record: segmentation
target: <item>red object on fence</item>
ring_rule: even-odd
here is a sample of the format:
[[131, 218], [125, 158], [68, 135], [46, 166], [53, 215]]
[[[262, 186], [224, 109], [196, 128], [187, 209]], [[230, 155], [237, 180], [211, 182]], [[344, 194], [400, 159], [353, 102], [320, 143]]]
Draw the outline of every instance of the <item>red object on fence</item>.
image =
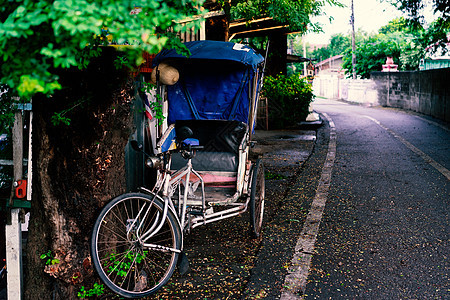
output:
[[26, 197], [27, 181], [28, 180], [18, 180], [17, 185], [18, 183], [18, 185], [15, 190], [15, 194], [16, 198], [22, 199], [22, 198]]

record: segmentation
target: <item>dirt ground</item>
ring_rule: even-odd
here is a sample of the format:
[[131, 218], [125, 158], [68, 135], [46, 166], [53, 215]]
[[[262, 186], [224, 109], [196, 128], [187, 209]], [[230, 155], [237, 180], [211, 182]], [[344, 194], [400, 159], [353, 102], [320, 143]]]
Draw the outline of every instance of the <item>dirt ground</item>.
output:
[[[194, 229], [190, 234], [185, 236], [185, 247], [191, 270], [188, 274], [181, 276], [176, 272], [167, 285], [159, 292], [150, 299], [263, 299], [267, 294], [264, 290], [253, 292], [247, 291], [250, 276], [259, 252], [265, 238], [264, 230], [261, 238], [253, 239], [250, 234], [250, 218], [248, 212], [243, 215]], [[262, 157], [266, 171], [266, 189], [264, 227], [277, 225], [272, 222], [278, 211], [283, 205], [283, 201], [298, 173], [302, 164], [306, 161], [313, 149], [316, 137], [315, 131], [297, 130], [287, 131], [258, 131], [254, 137], [257, 143], [252, 152], [252, 158]], [[291, 222], [295, 225], [300, 222]]]

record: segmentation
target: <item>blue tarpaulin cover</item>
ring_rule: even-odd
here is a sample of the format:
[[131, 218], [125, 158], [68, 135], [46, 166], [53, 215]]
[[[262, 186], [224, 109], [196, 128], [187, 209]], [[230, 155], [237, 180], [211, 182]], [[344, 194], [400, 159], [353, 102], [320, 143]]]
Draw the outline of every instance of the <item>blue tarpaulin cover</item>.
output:
[[[228, 42], [204, 40], [202, 41], [193, 41], [184, 43], [189, 50], [191, 54], [189, 58], [194, 59], [228, 60], [238, 62], [256, 69], [258, 65], [264, 61], [264, 59], [261, 55], [257, 53], [251, 48], [245, 45]], [[186, 58], [185, 56], [178, 54], [175, 50], [163, 50], [152, 61], [154, 67], [167, 58]]]
[[154, 58], [153, 63], [155, 67], [163, 61], [178, 69], [180, 76], [179, 81], [174, 85], [167, 87], [169, 106], [168, 120], [169, 124], [173, 123], [177, 120], [211, 119], [220, 120], [238, 120], [248, 124], [248, 118], [250, 102], [257, 99], [251, 99], [250, 91], [256, 71], [264, 60], [262, 56], [249, 47], [244, 45], [229, 42], [209, 41], [196, 41], [185, 43], [191, 53], [189, 58], [179, 54], [174, 50], [163, 50]]

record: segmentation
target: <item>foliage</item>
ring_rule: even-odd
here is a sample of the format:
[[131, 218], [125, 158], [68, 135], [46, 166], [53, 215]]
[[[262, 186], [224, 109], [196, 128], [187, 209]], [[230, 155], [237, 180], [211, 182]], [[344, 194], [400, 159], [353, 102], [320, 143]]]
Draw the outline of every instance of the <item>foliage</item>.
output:
[[[343, 33], [339, 33], [331, 36], [329, 45], [325, 47], [319, 48], [314, 50], [311, 55], [314, 58], [319, 62], [328, 58], [338, 55], [343, 55], [348, 52], [351, 47], [351, 36], [342, 34]], [[365, 31], [358, 30], [355, 35], [356, 43], [360, 43], [367, 39], [369, 36]]]
[[311, 0], [285, 0], [281, 1], [265, 0], [218, 0], [230, 20], [242, 19], [249, 20], [257, 19], [263, 17], [271, 17], [278, 22], [285, 24], [288, 24], [291, 31], [297, 31], [306, 32], [306, 30], [311, 29], [318, 31], [321, 29], [318, 23], [313, 23], [309, 17], [324, 14], [323, 7], [326, 3], [338, 6], [343, 6], [336, 0], [321, 0], [317, 1]]
[[417, 70], [419, 66], [420, 61], [423, 57], [424, 48], [419, 44], [417, 44], [412, 40], [406, 41], [400, 45], [400, 52], [399, 63], [402, 70]]
[[[15, 101], [4, 85], [0, 85], [0, 159], [12, 159], [12, 153], [11, 132], [14, 117], [14, 110], [10, 108], [15, 106], [13, 106]], [[6, 191], [12, 182], [13, 166], [0, 166], [0, 192]]]
[[125, 255], [118, 258], [116, 253], [110, 253], [108, 257], [106, 258], [105, 265], [109, 267], [109, 272], [111, 273], [116, 272], [118, 276], [124, 277], [127, 275], [128, 271], [134, 263], [139, 264], [147, 257], [148, 251], [143, 251], [141, 255], [141, 253], [136, 253], [129, 250]]
[[450, 32], [450, 21], [446, 21], [442, 19], [439, 19], [434, 22], [425, 30], [424, 29], [420, 30], [416, 38], [415, 42], [420, 45], [431, 54], [441, 51], [446, 52], [447, 39], [446, 35]]
[[41, 259], [46, 261], [46, 265], [51, 265], [58, 264], [60, 262], [59, 259], [55, 258], [52, 253], [50, 249], [49, 251], [45, 253], [40, 256]]
[[[340, 55], [344, 53], [347, 48], [351, 47], [351, 40], [350, 36], [346, 36], [341, 33], [337, 34], [335, 34], [331, 36], [330, 43], [328, 47], [330, 51], [330, 56]], [[358, 34], [356, 38], [359, 39], [366, 33], [362, 32], [358, 32]]]
[[[199, 8], [203, 0], [174, 0], [170, 1], [156, 0], [119, 1], [115, 0], [96, 1], [84, 0], [54, 0], [39, 1], [27, 0], [15, 1], [3, 0], [0, 6], [0, 58], [2, 62], [0, 72], [0, 82], [6, 84], [24, 98], [29, 98], [36, 93], [51, 94], [56, 90], [61, 88], [55, 70], [74, 67], [85, 68], [92, 58], [99, 56], [103, 46], [110, 41], [123, 45], [139, 45], [138, 51], [128, 47], [121, 47], [127, 53], [133, 53], [130, 63], [139, 65], [142, 61], [141, 52], [157, 53], [166, 45], [182, 47], [177, 39], [169, 39], [165, 33], [170, 26], [176, 31], [187, 30], [177, 22], [191, 15], [200, 13]], [[129, 14], [136, 6], [139, 13]]]
[[[385, 62], [387, 56], [392, 56], [395, 64], [398, 64], [400, 70], [417, 70], [421, 59], [438, 51], [445, 49], [446, 41], [446, 34], [449, 30], [448, 23], [441, 19], [434, 22], [426, 29], [419, 24], [402, 18], [391, 20], [387, 25], [380, 28], [380, 34], [366, 37], [362, 40], [357, 39], [356, 56], [356, 71], [357, 75], [363, 78], [369, 78], [372, 71], [380, 71], [382, 66]], [[351, 50], [348, 49], [344, 57], [344, 69], [351, 70]], [[351, 72], [347, 71], [348, 75]]]
[[412, 30], [411, 26], [412, 24], [411, 22], [403, 17], [399, 17], [401, 18], [396, 18], [388, 22], [388, 24], [383, 26], [379, 29], [379, 33], [382, 34], [389, 34], [397, 32], [401, 32], [410, 33]]
[[280, 180], [287, 179], [287, 177], [281, 174], [275, 173], [273, 173], [268, 170], [266, 170], [265, 173], [265, 179], [268, 180]]
[[[164, 116], [162, 102], [163, 104], [163, 100], [161, 96], [162, 95], [157, 94], [155, 95], [156, 101], [152, 102], [149, 103], [149, 106], [153, 113], [153, 117], [157, 119], [158, 121], [155, 125], [155, 126], [159, 125], [160, 126], [162, 125], [166, 117]], [[144, 92], [150, 93], [153, 89], [155, 89], [156, 85], [150, 82], [149, 83], [145, 82], [143, 82], [143, 87], [140, 89]]]
[[399, 9], [409, 14], [412, 19], [417, 20], [422, 19], [421, 12], [426, 4], [431, 4], [433, 7], [434, 13], [438, 15], [442, 19], [447, 20], [450, 16], [450, 7], [447, 0], [431, 0], [433, 1], [425, 0], [391, 0], [389, 1]]
[[162, 99], [160, 95], [156, 95], [156, 99], [157, 98], [159, 102], [153, 102], [149, 103], [150, 109], [152, 109], [153, 113], [153, 117], [157, 119], [158, 120], [157, 124], [160, 126], [162, 125], [166, 117], [164, 116], [163, 111], [162, 103]]
[[329, 50], [329, 46], [325, 46], [327, 47], [323, 47], [315, 49], [312, 53], [312, 57], [318, 62], [322, 61], [333, 56], [330, 49]]
[[[410, 27], [414, 27], [420, 34], [415, 42], [416, 45], [420, 45], [425, 49], [431, 45], [434, 45], [434, 49], [430, 49], [432, 53], [440, 50], [445, 52], [447, 51], [444, 45], [447, 42], [446, 35], [450, 30], [450, 6], [448, 0], [434, 0], [430, 1], [422, 0], [390, 0], [390, 2], [400, 10], [408, 14], [409, 18], [408, 22]], [[432, 5], [434, 13], [437, 18], [431, 25], [430, 27], [425, 30], [421, 27], [425, 22], [423, 12], [425, 5]]]
[[13, 109], [15, 101], [10, 90], [8, 90], [6, 85], [0, 85], [0, 134], [6, 134], [10, 133], [11, 128], [14, 118], [14, 111]]
[[284, 128], [296, 126], [298, 122], [305, 120], [309, 112], [308, 108], [314, 97], [311, 85], [304, 79], [296, 75], [287, 76], [280, 74], [274, 77], [268, 75], [265, 79], [262, 94], [269, 99], [269, 122], [273, 128]]
[[65, 115], [88, 100], [84, 99], [79, 99], [76, 104], [70, 106], [70, 107], [59, 112], [55, 112], [53, 116], [51, 118], [51, 123], [55, 126], [62, 124], [66, 125], [70, 125], [71, 119]]
[[[372, 71], [381, 71], [382, 66], [386, 61], [386, 57], [394, 57], [394, 64], [399, 64], [400, 48], [398, 40], [384, 35], [374, 35], [363, 42], [358, 44], [355, 51], [356, 59], [356, 64], [355, 68], [357, 75], [363, 78], [369, 78]], [[343, 68], [347, 70], [347, 74], [350, 74], [352, 69], [352, 56], [351, 49], [348, 49], [343, 59]]]
[[[331, 36], [330, 42], [328, 46], [320, 48], [314, 50], [311, 55], [319, 62], [333, 56], [339, 55], [343, 55], [348, 48], [351, 47], [351, 37], [348, 35], [343, 35], [342, 33], [338, 33]], [[359, 36], [363, 36], [360, 33]]]
[[[330, 43], [329, 45], [311, 50], [311, 45], [308, 43], [305, 44], [305, 51], [303, 51], [303, 42], [301, 34], [292, 34], [288, 35], [288, 42], [292, 50], [292, 54], [306, 57], [314, 60], [313, 64], [334, 56], [343, 54], [347, 48], [351, 46], [351, 40], [350, 36], [339, 33], [331, 36]], [[288, 66], [288, 74], [293, 74], [298, 73], [298, 70], [303, 70], [304, 66], [304, 63], [293, 63]], [[361, 36], [365, 33], [361, 33], [357, 36]]]
[[88, 297], [97, 296], [102, 296], [100, 295], [104, 294], [104, 288], [103, 284], [94, 283], [94, 285], [92, 289], [86, 290], [84, 286], [83, 285], [77, 295], [81, 298], [83, 299]]

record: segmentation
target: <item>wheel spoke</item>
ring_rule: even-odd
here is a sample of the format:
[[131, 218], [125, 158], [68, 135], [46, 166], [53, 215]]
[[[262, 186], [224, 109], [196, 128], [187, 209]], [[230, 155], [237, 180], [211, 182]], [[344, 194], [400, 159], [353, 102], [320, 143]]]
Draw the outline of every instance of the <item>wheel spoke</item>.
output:
[[[105, 207], [95, 225], [92, 237], [93, 262], [101, 278], [109, 288], [118, 294], [127, 297], [142, 297], [152, 294], [166, 283], [172, 274], [175, 268], [181, 243], [181, 230], [173, 213], [169, 211], [161, 229], [156, 235], [149, 238], [148, 244], [155, 245], [156, 248], [146, 247], [138, 237], [139, 232], [151, 231], [155, 224], [158, 225], [158, 216], [161, 218], [164, 204], [160, 198], [138, 194], [126, 194], [115, 199]], [[167, 251], [163, 249], [177, 249], [177, 251]]]

